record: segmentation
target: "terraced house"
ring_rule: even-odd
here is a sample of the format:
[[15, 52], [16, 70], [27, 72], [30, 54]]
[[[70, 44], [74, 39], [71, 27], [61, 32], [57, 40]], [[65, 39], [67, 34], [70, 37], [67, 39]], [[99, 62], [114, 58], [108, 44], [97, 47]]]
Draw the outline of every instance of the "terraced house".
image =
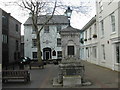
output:
[[118, 0], [106, 0], [108, 1], [102, 0], [98, 0], [96, 3], [96, 16], [89, 21], [83, 28], [83, 35], [85, 35], [81, 38], [84, 38], [83, 50], [84, 52], [82, 59], [87, 60], [89, 62], [105, 67], [109, 68], [113, 70], [119, 71], [120, 69], [120, 1]]
[[1, 16], [0, 21], [0, 38], [1, 36], [0, 40], [1, 38], [0, 42], [1, 46], [0, 44], [0, 52], [2, 56], [0, 56], [0, 60], [2, 60], [2, 64], [3, 68], [5, 66], [7, 66], [14, 63], [18, 60], [19, 60], [20, 56], [20, 38], [21, 40], [20, 36], [21, 38], [20, 32], [21, 34], [21, 23], [13, 17], [10, 15], [11, 14], [4, 11], [5, 10], [0, 9], [0, 18]]
[[[69, 23], [67, 17], [63, 15], [54, 15], [53, 17], [43, 29], [40, 33], [41, 43], [41, 47], [42, 59], [46, 60], [55, 59], [61, 59], [62, 57], [61, 42], [61, 38], [59, 32], [62, 29], [67, 27]], [[38, 59], [37, 58], [37, 54], [36, 39], [36, 35], [34, 29], [32, 27], [32, 20], [30, 16], [24, 24], [24, 51], [25, 57], [28, 57], [34, 60]], [[41, 26], [42, 24], [43, 26], [44, 21], [48, 18], [44, 15], [40, 15], [38, 19], [38, 24], [40, 28]]]

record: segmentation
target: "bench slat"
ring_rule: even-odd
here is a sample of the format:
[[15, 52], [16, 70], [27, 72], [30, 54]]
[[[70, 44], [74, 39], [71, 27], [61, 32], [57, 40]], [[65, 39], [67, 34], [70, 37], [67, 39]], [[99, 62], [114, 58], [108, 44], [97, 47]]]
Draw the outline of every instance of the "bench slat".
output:
[[30, 81], [30, 73], [26, 70], [3, 70], [2, 73], [2, 78], [3, 80], [14, 79], [23, 79], [29, 81]]

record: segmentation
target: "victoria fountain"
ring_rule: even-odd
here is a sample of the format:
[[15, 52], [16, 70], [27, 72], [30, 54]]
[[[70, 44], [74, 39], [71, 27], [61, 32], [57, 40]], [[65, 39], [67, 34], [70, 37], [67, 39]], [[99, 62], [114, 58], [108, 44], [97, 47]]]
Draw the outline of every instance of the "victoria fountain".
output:
[[[56, 87], [60, 86], [65, 87], [78, 87], [84, 85], [88, 85], [92, 84], [89, 82], [85, 82], [84, 75], [84, 70], [85, 72], [84, 64], [83, 66], [80, 58], [80, 30], [73, 28], [70, 24], [70, 20], [69, 23], [68, 27], [60, 31], [61, 38], [62, 50], [62, 60], [60, 64], [59, 65], [59, 73], [57, 77], [53, 79], [53, 86]], [[69, 6], [65, 13], [67, 13], [69, 16], [72, 11]]]

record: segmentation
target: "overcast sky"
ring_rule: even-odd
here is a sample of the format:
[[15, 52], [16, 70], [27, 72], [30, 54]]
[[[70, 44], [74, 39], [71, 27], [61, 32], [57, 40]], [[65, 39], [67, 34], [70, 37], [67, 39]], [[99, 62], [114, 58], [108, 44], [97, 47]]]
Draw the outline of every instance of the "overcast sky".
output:
[[[81, 13], [79, 13], [73, 10], [71, 20], [71, 25], [75, 28], [81, 29], [91, 18], [95, 16], [96, 13], [95, 0], [59, 0], [63, 2], [64, 2], [65, 5], [70, 6], [74, 6], [72, 5], [79, 6], [80, 4], [80, 2], [85, 2], [85, 6], [90, 6], [90, 10], [91, 9], [87, 15], [85, 15]], [[0, 8], [1, 8], [7, 12], [12, 14], [10, 15], [14, 17], [21, 22], [23, 24], [25, 22], [29, 15], [24, 13], [23, 10], [22, 10], [17, 6], [12, 5], [8, 6], [4, 5], [6, 4], [8, 4], [8, 2], [13, 2], [17, 0], [3, 0], [5, 1], [1, 0], [0, 1]], [[22, 24], [22, 28], [21, 32], [22, 36], [24, 33], [24, 29]], [[4, 4], [3, 3], [4, 1]]]

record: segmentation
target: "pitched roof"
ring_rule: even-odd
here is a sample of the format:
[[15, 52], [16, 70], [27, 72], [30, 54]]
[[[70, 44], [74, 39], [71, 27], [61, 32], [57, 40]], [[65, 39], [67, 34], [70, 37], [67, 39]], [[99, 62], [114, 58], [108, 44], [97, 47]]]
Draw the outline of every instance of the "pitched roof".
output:
[[96, 22], [96, 15], [83, 27], [82, 30], [84, 31], [88, 28], [95, 22]]
[[69, 26], [66, 28], [61, 30], [60, 32], [80, 32], [80, 30], [72, 27], [70, 26]]
[[[49, 20], [48, 24], [68, 24], [69, 22], [68, 23], [68, 18], [66, 16], [62, 15], [54, 15], [50, 21]], [[38, 24], [40, 24], [41, 25], [45, 23], [46, 19], [51, 15], [48, 16], [44, 15], [42, 15], [38, 17]], [[32, 19], [33, 18], [29, 17], [24, 24], [25, 25], [31, 25], [32, 23]]]

